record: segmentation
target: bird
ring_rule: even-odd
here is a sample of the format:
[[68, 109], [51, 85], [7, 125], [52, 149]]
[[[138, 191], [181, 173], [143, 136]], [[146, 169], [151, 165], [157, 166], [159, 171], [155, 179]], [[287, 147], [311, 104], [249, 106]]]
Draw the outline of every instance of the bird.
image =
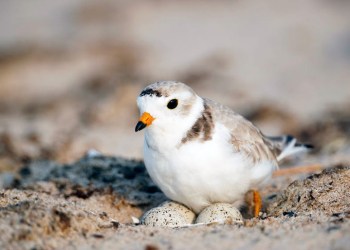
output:
[[300, 143], [293, 137], [289, 135], [270, 137], [265, 135], [251, 122], [228, 107], [209, 99], [200, 97], [193, 89], [184, 83], [176, 81], [160, 81], [146, 86], [137, 97], [137, 105], [140, 112], [140, 117], [135, 128], [135, 132], [145, 129], [144, 138], [144, 160], [145, 166], [152, 180], [168, 198], [186, 206], [198, 214], [205, 208], [216, 203], [228, 203], [232, 204], [242, 199], [249, 190], [253, 190], [254, 216], [258, 217], [262, 207], [262, 202], [258, 189], [271, 178], [273, 172], [279, 168], [279, 162], [288, 156], [310, 149], [310, 145]]

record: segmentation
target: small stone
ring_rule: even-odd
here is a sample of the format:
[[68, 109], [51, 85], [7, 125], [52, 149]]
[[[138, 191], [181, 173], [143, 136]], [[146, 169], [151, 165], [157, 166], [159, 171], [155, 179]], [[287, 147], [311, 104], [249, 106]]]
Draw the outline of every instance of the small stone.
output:
[[195, 216], [194, 212], [182, 205], [178, 203], [169, 201], [163, 203], [159, 206], [152, 209], [148, 211], [142, 216], [141, 220], [141, 224], [148, 226], [171, 227], [180, 227], [188, 225], [193, 223]]
[[216, 203], [204, 209], [198, 216], [195, 223], [211, 224], [209, 223], [228, 224], [243, 224], [243, 218], [241, 214], [237, 208], [230, 204], [224, 203]]

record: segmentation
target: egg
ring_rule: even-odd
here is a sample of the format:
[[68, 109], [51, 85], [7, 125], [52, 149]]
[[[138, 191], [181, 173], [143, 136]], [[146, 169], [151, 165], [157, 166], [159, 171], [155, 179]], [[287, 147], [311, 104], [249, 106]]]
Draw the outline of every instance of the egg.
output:
[[163, 203], [159, 206], [152, 209], [146, 212], [141, 218], [141, 224], [149, 226], [170, 227], [179, 227], [186, 226], [193, 223], [195, 219], [195, 213], [191, 210], [184, 206], [178, 203], [169, 201]]
[[243, 224], [243, 218], [241, 214], [238, 209], [231, 204], [223, 203], [217, 203], [212, 205], [211, 205], [204, 209], [198, 216], [196, 220], [196, 223], [207, 224], [213, 223], [224, 224]]

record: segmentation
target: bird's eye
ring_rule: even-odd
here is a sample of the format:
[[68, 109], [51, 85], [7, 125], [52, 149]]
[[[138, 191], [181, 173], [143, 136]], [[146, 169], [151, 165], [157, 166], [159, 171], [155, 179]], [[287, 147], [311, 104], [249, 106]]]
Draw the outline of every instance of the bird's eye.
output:
[[169, 101], [167, 105], [168, 108], [171, 109], [175, 109], [178, 105], [178, 100], [177, 99], [173, 99]]

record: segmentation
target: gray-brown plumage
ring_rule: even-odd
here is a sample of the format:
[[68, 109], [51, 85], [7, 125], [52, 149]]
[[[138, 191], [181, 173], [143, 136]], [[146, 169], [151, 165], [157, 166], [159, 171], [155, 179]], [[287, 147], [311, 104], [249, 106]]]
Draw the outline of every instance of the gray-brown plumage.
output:
[[276, 163], [277, 166], [276, 156], [273, 151], [273, 148], [268, 147], [271, 145], [266, 144], [266, 139], [262, 133], [250, 122], [240, 115], [236, 113], [227, 107], [220, 104], [211, 100], [204, 98], [205, 104], [212, 110], [214, 121], [221, 123], [225, 126], [230, 130], [231, 138], [232, 149], [236, 152], [240, 152], [246, 155], [247, 159], [249, 159], [254, 164], [263, 160], [269, 160]]
[[199, 140], [205, 141], [210, 140], [212, 137], [212, 130], [214, 129], [214, 125], [211, 108], [205, 103], [204, 104], [204, 109], [201, 116], [200, 116], [191, 128], [186, 134], [186, 135], [181, 141], [183, 144], [189, 141], [196, 139], [201, 139]]
[[[276, 137], [271, 137], [263, 135], [261, 131], [250, 122], [240, 115], [236, 113], [227, 107], [204, 97], [204, 105], [212, 112], [212, 117], [216, 122], [220, 122], [230, 130], [231, 137], [230, 141], [235, 152], [240, 152], [246, 155], [247, 158], [254, 164], [266, 160], [274, 161], [277, 166], [277, 162], [282, 153], [289, 145], [293, 144], [291, 149], [296, 151], [303, 150], [306, 148], [312, 148], [312, 146], [307, 144], [303, 144], [296, 142], [295, 138], [289, 135], [285, 135]], [[287, 156], [293, 153], [286, 153]]]

